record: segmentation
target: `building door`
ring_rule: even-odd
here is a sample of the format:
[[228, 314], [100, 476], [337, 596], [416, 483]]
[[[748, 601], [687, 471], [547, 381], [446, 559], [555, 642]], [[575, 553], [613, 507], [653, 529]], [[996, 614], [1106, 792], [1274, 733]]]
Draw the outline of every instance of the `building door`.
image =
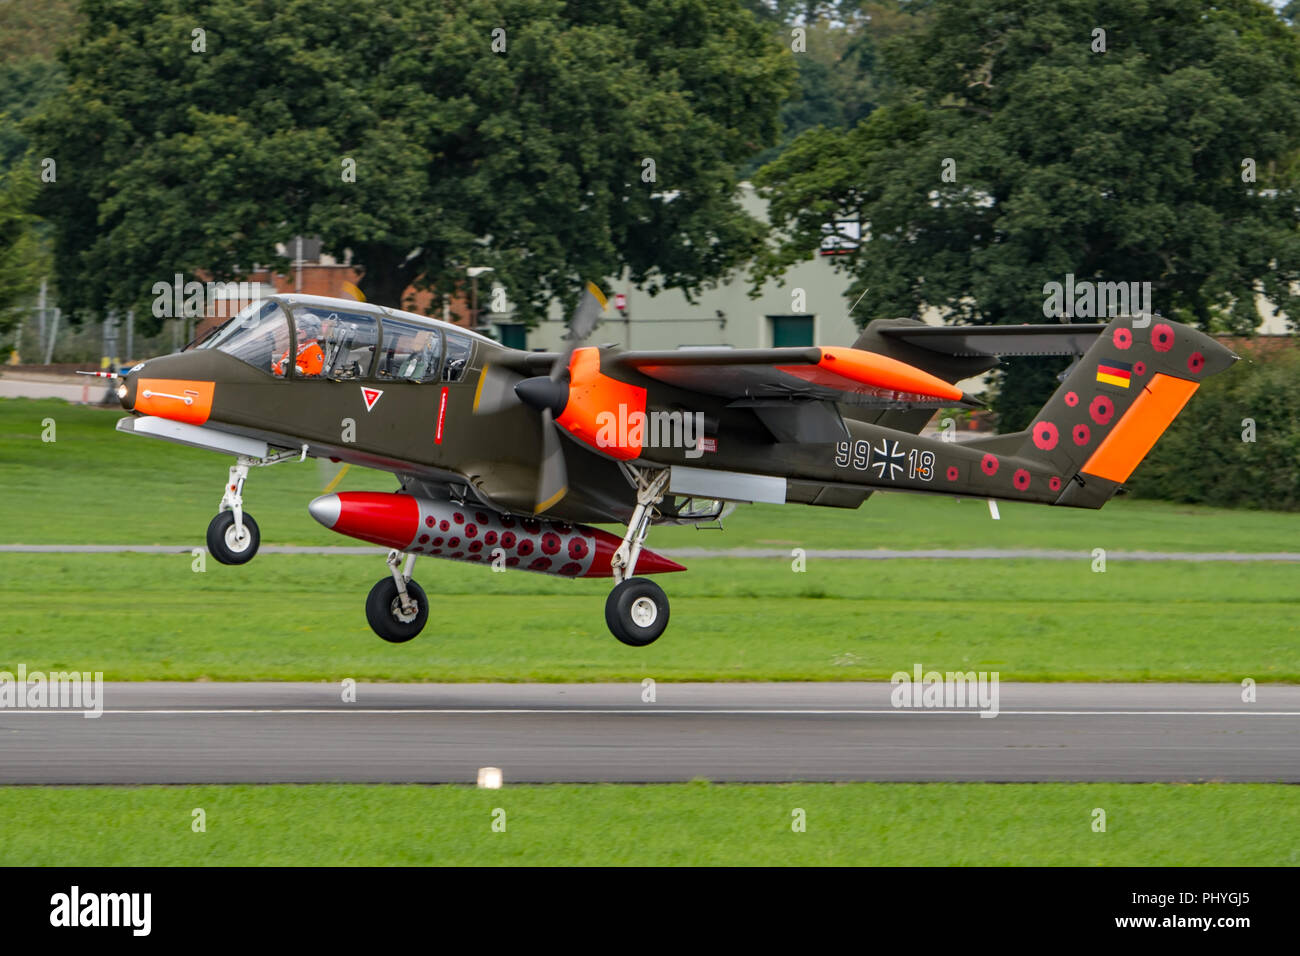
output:
[[771, 327], [771, 339], [773, 347], [795, 347], [814, 345], [813, 315], [769, 315], [768, 319]]
[[510, 348], [522, 350], [526, 349], [527, 333], [527, 328], [524, 324], [496, 323], [500, 342]]

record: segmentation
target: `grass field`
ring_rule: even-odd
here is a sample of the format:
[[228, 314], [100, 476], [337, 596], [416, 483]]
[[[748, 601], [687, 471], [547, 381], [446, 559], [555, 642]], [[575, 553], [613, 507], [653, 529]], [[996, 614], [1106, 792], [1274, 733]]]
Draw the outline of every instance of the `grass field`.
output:
[[[216, 510], [230, 458], [112, 430], [123, 411], [72, 406], [59, 401], [0, 399], [0, 484], [6, 497], [0, 543], [117, 543], [202, 544], [207, 523]], [[992, 521], [985, 503], [921, 495], [876, 494], [856, 511], [795, 506], [743, 506], [727, 519], [725, 532], [679, 527], [655, 528], [650, 535], [651, 548], [693, 547], [724, 548], [758, 545], [821, 548], [1035, 547], [1092, 550], [1286, 551], [1300, 548], [1300, 513], [1235, 511], [1121, 499], [1096, 512], [1003, 502], [1000, 521]], [[355, 544], [320, 527], [307, 513], [306, 504], [334, 478], [338, 466], [312, 461], [253, 470], [245, 494], [246, 505], [260, 524], [264, 544]], [[352, 467], [338, 489], [396, 490], [396, 480], [387, 474]], [[42, 442], [43, 420], [54, 419], [56, 442]]]
[[1300, 680], [1300, 603], [1294, 565], [1117, 564], [1102, 575], [1080, 562], [902, 560], [889, 562], [811, 561], [807, 573], [793, 573], [785, 559], [707, 559], [689, 573], [661, 577], [674, 602], [669, 633], [649, 648], [627, 648], [609, 637], [602, 616], [607, 581], [572, 581], [521, 572], [498, 573], [452, 562], [421, 561], [416, 572], [433, 606], [425, 633], [406, 645], [388, 645], [370, 633], [362, 611], [364, 595], [383, 570], [378, 559], [359, 556], [266, 555], [235, 569], [208, 560], [206, 573], [194, 573], [185, 555], [0, 555], [0, 666], [103, 671], [107, 679], [460, 680], [669, 680], [883, 679], [918, 662], [941, 669], [997, 670], [1004, 680]]
[[[692, 558], [690, 572], [661, 578], [674, 603], [669, 634], [649, 649], [627, 649], [610, 638], [602, 622], [606, 581], [573, 581], [425, 559], [416, 569], [433, 602], [427, 631], [411, 644], [391, 647], [370, 634], [362, 611], [365, 594], [384, 571], [377, 557], [266, 555], [234, 569], [210, 561], [196, 574], [187, 555], [0, 555], [0, 666], [103, 671], [108, 679], [625, 680], [882, 679], [917, 662], [943, 669], [996, 669], [1006, 680], [1300, 680], [1300, 566], [1285, 563], [1221, 564], [1110, 562], [1106, 573], [1093, 573], [1090, 562], [892, 560], [868, 563], [810, 559], [805, 573], [793, 573], [789, 559]], [[29, 543], [200, 543], [226, 463], [221, 457], [111, 431], [118, 413], [48, 402], [0, 401], [0, 474], [7, 504], [0, 540]], [[1288, 550], [1300, 542], [1300, 515], [1218, 511], [1120, 500], [1098, 513], [1026, 506], [1003, 508], [1003, 520], [992, 522], [982, 503], [888, 494], [854, 512], [794, 507], [741, 508], [722, 533], [682, 528], [654, 529], [651, 546], [956, 547], [1002, 546], [1216, 550]], [[310, 520], [304, 505], [333, 475], [309, 462], [255, 472], [249, 506], [260, 518], [264, 542], [347, 544]], [[392, 488], [390, 476], [353, 468], [341, 486]], [[56, 420], [57, 442], [39, 440], [44, 418]]]
[[[130, 866], [137, 865], [952, 865], [1272, 866], [1300, 864], [1300, 788], [1277, 785], [1039, 784], [875, 784], [508, 786], [498, 792], [451, 786], [218, 786], [117, 788], [0, 788], [0, 865]], [[1106, 832], [1092, 830], [1095, 808], [1106, 811]], [[206, 832], [192, 831], [195, 808], [205, 811]], [[805, 833], [792, 830], [796, 808], [805, 811]], [[505, 832], [493, 832], [494, 809], [504, 810]]]

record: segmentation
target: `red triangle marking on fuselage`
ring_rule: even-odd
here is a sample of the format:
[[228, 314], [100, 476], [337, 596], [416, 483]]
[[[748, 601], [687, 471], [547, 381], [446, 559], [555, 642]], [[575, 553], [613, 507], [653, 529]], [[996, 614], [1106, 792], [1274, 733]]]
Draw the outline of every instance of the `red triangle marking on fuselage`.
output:
[[366, 407], [367, 412], [371, 411], [384, 392], [381, 390], [362, 386], [361, 391]]

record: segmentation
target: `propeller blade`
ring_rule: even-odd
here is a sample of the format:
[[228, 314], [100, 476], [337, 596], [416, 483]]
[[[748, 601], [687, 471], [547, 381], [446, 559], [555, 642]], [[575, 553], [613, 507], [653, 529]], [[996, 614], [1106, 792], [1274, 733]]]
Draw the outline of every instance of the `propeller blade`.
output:
[[568, 365], [572, 353], [585, 342], [597, 325], [608, 301], [600, 289], [593, 282], [588, 282], [582, 298], [570, 321], [569, 330], [565, 337], [566, 347], [557, 358], [550, 371], [551, 380], [557, 381], [561, 379]]
[[519, 401], [515, 389], [524, 379], [521, 375], [508, 369], [488, 364], [481, 372], [472, 410], [474, 414], [493, 414], [518, 405]]
[[542, 421], [542, 458], [540, 466], [536, 499], [535, 513], [540, 514], [552, 507], [564, 498], [568, 491], [567, 472], [560, 436], [557, 427], [553, 424], [552, 411], [548, 408], [543, 408], [540, 413]]
[[569, 338], [577, 348], [594, 330], [607, 305], [607, 300], [600, 288], [588, 281], [585, 293], [580, 302], [570, 323]]

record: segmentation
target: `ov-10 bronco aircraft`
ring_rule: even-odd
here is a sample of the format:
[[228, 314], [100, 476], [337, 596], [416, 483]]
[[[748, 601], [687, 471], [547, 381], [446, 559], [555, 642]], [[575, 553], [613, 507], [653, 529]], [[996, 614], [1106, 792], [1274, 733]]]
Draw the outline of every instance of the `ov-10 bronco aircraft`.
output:
[[[655, 524], [714, 522], [737, 502], [791, 503], [853, 509], [878, 489], [1098, 508], [1117, 491], [1206, 377], [1229, 368], [1237, 356], [1200, 331], [1163, 319], [1114, 318], [1109, 324], [940, 327], [909, 319], [873, 320], [851, 346], [745, 349], [720, 347], [641, 351], [584, 345], [605, 307], [600, 290], [588, 285], [561, 353], [522, 352], [445, 322], [355, 301], [282, 294], [254, 302], [187, 351], [142, 362], [122, 377], [116, 395], [133, 416], [119, 420], [118, 429], [235, 456], [219, 509], [206, 532], [210, 554], [227, 565], [247, 562], [259, 549], [259, 527], [244, 508], [243, 490], [251, 467], [318, 456], [393, 472], [398, 491], [329, 493], [309, 502], [312, 517], [342, 534], [389, 548], [387, 572], [366, 599], [367, 620], [379, 636], [396, 644], [417, 636], [428, 618], [429, 601], [411, 571], [420, 554], [572, 577], [613, 577], [604, 613], [610, 630], [625, 645], [647, 646], [665, 631], [670, 607], [662, 588], [642, 575], [685, 569], [643, 546]], [[993, 368], [1002, 355], [1075, 355], [1057, 390], [1026, 431], [958, 443], [918, 435], [936, 408], [979, 404], [954, 384]], [[622, 537], [589, 525], [602, 522], [626, 526]]]

